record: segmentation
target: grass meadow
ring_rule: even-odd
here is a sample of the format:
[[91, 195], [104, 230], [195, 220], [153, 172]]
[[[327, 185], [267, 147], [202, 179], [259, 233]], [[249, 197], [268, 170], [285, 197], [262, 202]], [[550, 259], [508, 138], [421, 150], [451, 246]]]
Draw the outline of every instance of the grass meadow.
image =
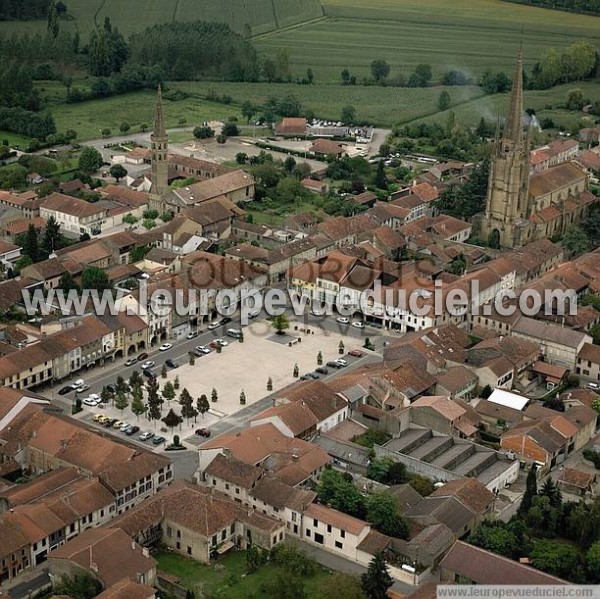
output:
[[[77, 30], [86, 37], [95, 26], [103, 23], [105, 16], [109, 16], [113, 24], [126, 36], [156, 24], [177, 21], [193, 21], [197, 20], [223, 22], [239, 33], [255, 35], [319, 18], [323, 16], [323, 10], [319, 0], [145, 0], [68, 0], [67, 5], [69, 18], [61, 20], [61, 26], [66, 30]], [[0, 22], [0, 33], [10, 31], [31, 32], [46, 31], [46, 20], [25, 22]]]
[[452, 68], [465, 70], [475, 77], [487, 69], [511, 69], [522, 37], [526, 67], [531, 67], [548, 47], [561, 49], [576, 40], [586, 39], [600, 46], [600, 18], [526, 6], [495, 0], [374, 0], [366, 3], [362, 0], [324, 0], [323, 5], [327, 19], [288, 31], [274, 32], [254, 40], [257, 48], [266, 55], [274, 55], [278, 48], [288, 49], [293, 72], [303, 74], [309, 66], [320, 84], [339, 81], [340, 70], [347, 68], [360, 78], [369, 76], [370, 62], [377, 58], [385, 59], [392, 67], [391, 74], [409, 74], [418, 63], [431, 63], [435, 77]]

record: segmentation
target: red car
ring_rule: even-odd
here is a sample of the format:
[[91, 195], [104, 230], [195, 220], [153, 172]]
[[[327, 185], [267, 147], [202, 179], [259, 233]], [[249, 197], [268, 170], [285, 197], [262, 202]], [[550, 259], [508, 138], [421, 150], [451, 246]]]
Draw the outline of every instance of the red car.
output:
[[348, 355], [351, 356], [359, 358], [363, 356], [363, 352], [362, 352], [359, 350], [355, 349], [348, 352]]

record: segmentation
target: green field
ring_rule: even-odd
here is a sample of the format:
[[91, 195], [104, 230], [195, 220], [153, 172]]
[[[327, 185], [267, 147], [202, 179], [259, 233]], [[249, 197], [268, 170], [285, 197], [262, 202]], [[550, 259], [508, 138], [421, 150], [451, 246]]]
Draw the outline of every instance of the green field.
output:
[[[524, 95], [524, 107], [534, 109], [539, 120], [545, 117], [552, 118], [557, 125], [561, 125], [567, 130], [578, 122], [588, 122], [587, 126], [593, 126], [594, 117], [578, 112], [567, 111], [558, 107], [565, 103], [567, 93], [574, 88], [581, 88], [585, 96], [597, 99], [600, 94], [600, 85], [592, 83], [584, 82], [557, 86], [549, 90], [525, 90]], [[508, 111], [509, 94], [499, 94], [491, 96], [485, 96], [464, 103], [451, 109], [455, 114], [456, 120], [462, 124], [475, 126], [482, 116], [488, 121], [495, 122], [499, 114], [502, 119]], [[418, 120], [429, 122], [446, 122], [449, 111], [444, 111]]]
[[390, 76], [401, 73], [407, 76], [418, 63], [431, 63], [435, 76], [452, 68], [465, 70], [476, 76], [486, 69], [512, 69], [523, 29], [523, 44], [526, 67], [532, 67], [544, 50], [551, 47], [562, 48], [576, 40], [588, 40], [600, 46], [600, 18], [507, 3], [499, 0], [372, 0], [367, 4], [362, 0], [323, 0], [327, 19], [288, 31], [276, 32], [254, 39], [257, 49], [267, 55], [274, 55], [278, 48], [286, 48], [289, 52], [293, 73], [302, 75], [308, 67], [313, 69], [317, 82], [339, 81], [340, 70], [347, 68], [360, 78], [369, 76], [369, 64], [376, 58], [386, 59], [392, 68]]
[[406, 88], [323, 85], [308, 86], [288, 84], [246, 83], [229, 83], [178, 82], [169, 84], [173, 89], [180, 89], [195, 94], [204, 95], [209, 89], [213, 89], [220, 95], [230, 95], [237, 104], [247, 100], [262, 106], [270, 95], [280, 97], [290, 94], [295, 95], [301, 102], [304, 109], [310, 109], [319, 117], [338, 120], [343, 105], [350, 104], [356, 108], [357, 118], [382, 125], [390, 126], [398, 122], [404, 122], [436, 113], [439, 94], [444, 88], [449, 91], [453, 104], [458, 104], [482, 95], [481, 89], [475, 86], [456, 87]]
[[[113, 24], [125, 35], [144, 30], [148, 26], [176, 21], [194, 21], [198, 20], [223, 22], [239, 33], [255, 35], [322, 17], [323, 11], [319, 0], [142, 0], [71, 0], [67, 3], [69, 18], [61, 21], [61, 26], [66, 30], [77, 30], [86, 35], [97, 25], [101, 25], [105, 16], [109, 16]], [[23, 32], [46, 31], [46, 21], [0, 23], [0, 31], [18, 31]]]
[[[58, 131], [63, 132], [70, 128], [78, 132], [78, 140], [96, 139], [101, 137], [100, 129], [109, 128], [113, 135], [121, 135], [118, 128], [122, 122], [130, 123], [132, 133], [139, 131], [140, 124], [145, 124], [151, 128], [153, 124], [156, 99], [156, 94], [151, 91], [143, 91], [125, 95], [73, 104], [63, 103], [49, 106], [55, 118]], [[166, 125], [170, 128], [178, 127], [180, 119], [186, 119], [186, 126], [194, 126], [208, 120], [224, 120], [233, 115], [239, 116], [239, 108], [195, 99], [189, 99], [181, 102], [164, 101]]]

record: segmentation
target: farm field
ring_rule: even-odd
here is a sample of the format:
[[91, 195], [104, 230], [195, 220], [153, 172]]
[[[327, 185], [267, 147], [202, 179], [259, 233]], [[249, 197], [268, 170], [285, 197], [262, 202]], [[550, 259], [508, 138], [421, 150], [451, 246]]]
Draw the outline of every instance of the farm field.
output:
[[[131, 125], [131, 133], [138, 132], [141, 124], [146, 124], [150, 129], [153, 125], [156, 102], [156, 93], [152, 91], [142, 91], [124, 95], [73, 104], [60, 103], [50, 106], [58, 131], [63, 132], [69, 129], [75, 129], [79, 141], [100, 138], [100, 129], [109, 128], [113, 135], [120, 135], [119, 130], [120, 123], [127, 122]], [[233, 115], [239, 116], [240, 111], [237, 107], [191, 98], [176, 102], [165, 101], [165, 119], [168, 128], [178, 127], [180, 119], [186, 119], [186, 126], [194, 126], [208, 120], [224, 120]]]
[[312, 68], [317, 83], [339, 81], [340, 71], [346, 67], [359, 78], [369, 76], [369, 65], [373, 59], [383, 58], [391, 65], [391, 77], [401, 73], [406, 76], [420, 63], [431, 63], [435, 77], [452, 68], [462, 69], [476, 76], [488, 69], [511, 69], [521, 40], [521, 27], [523, 27], [523, 44], [526, 67], [530, 68], [539, 58], [543, 51], [551, 47], [561, 49], [576, 40], [586, 39], [600, 46], [600, 18], [519, 5], [496, 0], [381, 0], [374, 0], [367, 5], [361, 0], [325, 0], [323, 4], [327, 19], [290, 30], [270, 33], [254, 40], [257, 50], [272, 57], [279, 47], [289, 51], [292, 73], [302, 76], [308, 67]]
[[[585, 97], [598, 97], [600, 85], [588, 82], [582, 82], [558, 86], [548, 90], [524, 90], [524, 107], [534, 109], [539, 120], [545, 117], [552, 118], [558, 127], [562, 125], [566, 130], [580, 121], [587, 119], [593, 125], [593, 117], [584, 115], [580, 112], [571, 112], [557, 107], [564, 104], [568, 91], [574, 88], [581, 88]], [[457, 122], [462, 124], [475, 126], [482, 116], [489, 121], [495, 122], [498, 116], [504, 118], [508, 109], [509, 93], [477, 98], [463, 103], [450, 109], [455, 113]], [[445, 123], [450, 111], [443, 111], [416, 121]]]
[[[297, 24], [297, 23], [322, 17], [323, 11], [319, 0], [143, 0], [143, 10], [140, 0], [71, 0], [67, 3], [69, 14], [73, 19], [61, 20], [61, 27], [67, 30], [77, 30], [86, 37], [95, 26], [103, 23], [105, 16], [109, 16], [113, 24], [126, 36], [156, 24], [177, 21], [193, 21], [198, 20], [224, 22], [234, 30], [245, 35], [254, 35]], [[0, 22], [0, 33], [5, 31], [30, 32], [46, 32], [46, 20], [23, 22]]]
[[241, 104], [247, 99], [258, 105], [263, 105], [269, 96], [281, 97], [291, 93], [302, 102], [302, 108], [311, 110], [319, 117], [338, 120], [342, 107], [349, 104], [356, 108], [357, 118], [382, 126], [391, 126], [398, 122], [404, 122], [436, 113], [439, 94], [444, 89], [449, 91], [454, 105], [482, 95], [481, 89], [475, 86], [455, 87], [403, 88], [327, 85], [318, 85], [306, 86], [291, 84], [208, 82], [171, 82], [169, 87], [204, 96], [210, 88], [220, 95], [230, 95], [235, 103]]

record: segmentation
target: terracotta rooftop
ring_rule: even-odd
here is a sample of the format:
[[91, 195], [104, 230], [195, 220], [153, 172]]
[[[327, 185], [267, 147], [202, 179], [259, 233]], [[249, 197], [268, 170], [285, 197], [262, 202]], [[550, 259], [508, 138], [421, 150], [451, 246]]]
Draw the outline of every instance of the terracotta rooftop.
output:
[[262, 468], [245, 463], [233, 457], [227, 457], [222, 454], [218, 454], [212, 461], [205, 470], [204, 474], [208, 476], [212, 476], [234, 484], [246, 489], [252, 488], [264, 472]]
[[529, 189], [529, 195], [535, 198], [546, 195], [560, 188], [567, 187], [587, 178], [585, 172], [579, 166], [572, 162], [568, 162], [550, 168], [540, 173], [533, 174], [530, 178]]
[[45, 209], [70, 215], [78, 218], [82, 218], [94, 216], [100, 217], [107, 209], [101, 206], [96, 203], [92, 203], [59, 193], [55, 192], [46, 197], [41, 205]]
[[577, 469], [565, 467], [559, 478], [559, 481], [579, 488], [583, 490], [588, 489], [593, 484], [596, 479], [596, 475], [592, 473], [586, 472]]
[[486, 512], [494, 502], [494, 494], [482, 483], [476, 479], [472, 478], [465, 478], [448, 481], [442, 486], [434, 490], [430, 497], [444, 497], [451, 496], [455, 497], [475, 513], [482, 514]]
[[[305, 510], [304, 514], [305, 518], [311, 518], [345, 531], [358, 536], [365, 528], [369, 526], [366, 522], [325, 506], [313, 503]], [[310, 525], [310, 523], [305, 522], [306, 527]]]
[[47, 559], [64, 559], [74, 563], [86, 570], [95, 572], [98, 577], [105, 585], [110, 586], [124, 579], [136, 580], [138, 575], [147, 573], [156, 568], [156, 561], [151, 557], [145, 555], [141, 547], [119, 528], [103, 528], [88, 529], [49, 554]]
[[457, 541], [440, 563], [441, 567], [459, 575], [478, 584], [501, 585], [542, 585], [569, 584], [563, 580], [512, 560], [466, 543], [462, 541]]

